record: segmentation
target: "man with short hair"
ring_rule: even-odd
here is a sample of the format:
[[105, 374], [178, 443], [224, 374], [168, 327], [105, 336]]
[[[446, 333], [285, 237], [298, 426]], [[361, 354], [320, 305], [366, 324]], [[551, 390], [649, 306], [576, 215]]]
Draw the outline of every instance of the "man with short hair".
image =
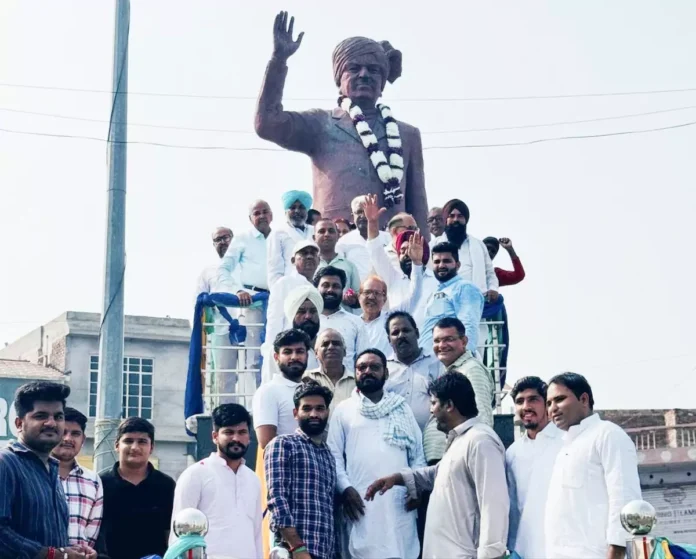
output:
[[[218, 271], [220, 263], [217, 262], [206, 267], [201, 273], [197, 281], [195, 295], [197, 296], [201, 293], [209, 293], [218, 291], [217, 287]], [[234, 236], [232, 230], [227, 227], [217, 227], [212, 234], [213, 247], [219, 258], [223, 258]]]
[[462, 322], [456, 318], [447, 317], [438, 321], [433, 330], [433, 350], [437, 357], [446, 368], [447, 372], [459, 372], [468, 378], [474, 389], [478, 411], [479, 420], [491, 427], [494, 427], [493, 406], [495, 395], [495, 388], [492, 374], [472, 353], [468, 348], [467, 330]]
[[155, 442], [155, 428], [149, 421], [138, 417], [129, 417], [121, 422], [117, 430], [115, 448], [119, 458], [111, 469], [100, 472], [104, 491], [104, 513], [102, 525], [108, 555], [113, 558], [124, 559], [138, 559], [150, 555], [164, 555], [167, 550], [175, 487], [175, 483], [172, 478], [156, 469], [150, 462]]
[[412, 410], [421, 430], [424, 430], [427, 423], [430, 418], [430, 399], [428, 389], [429, 383], [439, 377], [445, 370], [442, 364], [430, 351], [423, 350], [418, 344], [419, 333], [415, 320], [409, 313], [402, 311], [397, 311], [386, 317], [385, 330], [390, 344], [390, 351], [388, 361], [389, 378], [385, 386], [386, 390], [399, 394], [406, 400]]
[[395, 215], [388, 221], [386, 229], [390, 236], [391, 242], [384, 249], [385, 252], [390, 262], [394, 267], [399, 268], [399, 253], [396, 247], [396, 241], [399, 235], [406, 231], [418, 232], [418, 226], [413, 216], [405, 212], [402, 212]]
[[369, 276], [362, 283], [359, 294], [359, 300], [362, 311], [361, 319], [363, 324], [363, 329], [366, 346], [379, 349], [386, 354], [390, 353], [390, 346], [384, 328], [386, 318], [386, 314], [383, 310], [387, 301], [387, 285], [379, 276]]
[[[172, 516], [172, 522], [181, 510], [194, 507], [204, 513], [208, 520], [208, 531], [205, 536], [207, 553], [214, 557], [234, 556], [245, 558], [263, 558], [262, 531], [261, 483], [252, 469], [246, 466], [244, 456], [250, 444], [251, 416], [243, 406], [233, 403], [217, 406], [212, 413], [213, 431], [212, 435], [216, 450], [208, 457], [188, 467], [177, 479]], [[173, 533], [170, 537], [170, 544], [177, 540]]]
[[344, 361], [346, 354], [345, 343], [341, 334], [336, 330], [329, 328], [321, 332], [316, 338], [315, 351], [320, 367], [306, 371], [303, 378], [311, 380], [330, 389], [334, 393], [330, 408], [330, 413], [341, 402], [350, 397], [356, 386], [355, 377], [351, 369], [346, 367]]
[[510, 393], [515, 406], [515, 411], [525, 430], [524, 434], [506, 450], [506, 465], [510, 506], [508, 548], [517, 552], [519, 556], [525, 559], [546, 559], [544, 528], [544, 520], [546, 503], [553, 466], [557, 455], [562, 445], [562, 433], [548, 418], [546, 407], [547, 384], [536, 375], [518, 379]]
[[486, 247], [492, 262], [498, 253], [501, 246], [507, 251], [513, 266], [513, 270], [511, 271], [496, 267], [494, 269], [500, 287], [519, 284], [525, 277], [525, 271], [519, 258], [514, 248], [510, 239], [505, 237], [498, 239], [494, 237], [487, 237], [482, 241]]
[[470, 382], [464, 375], [444, 374], [430, 385], [432, 411], [439, 429], [447, 434], [447, 450], [441, 462], [437, 465], [419, 469], [404, 470], [376, 480], [366, 491], [367, 502], [378, 502], [393, 486], [406, 486], [410, 497], [415, 498], [424, 491], [432, 491], [426, 520], [423, 558], [501, 559], [505, 556], [508, 527], [509, 502], [505, 484], [504, 446], [494, 430], [478, 420], [475, 394]]
[[350, 368], [353, 364], [355, 354], [365, 347], [362, 320], [355, 315], [344, 310], [341, 306], [344, 290], [346, 286], [346, 275], [344, 271], [332, 266], [327, 266], [318, 271], [314, 279], [314, 284], [323, 298], [324, 308], [320, 317], [321, 323], [320, 331], [328, 328], [332, 328], [340, 332], [345, 342], [346, 352], [345, 365]]
[[[362, 195], [353, 199], [351, 203], [351, 209], [353, 218], [356, 228], [341, 236], [337, 244], [337, 249], [342, 250], [348, 259], [355, 264], [358, 269], [361, 281], [364, 281], [368, 276], [374, 272], [367, 247], [368, 233], [368, 223], [365, 215], [364, 206], [367, 199], [367, 195]], [[380, 230], [378, 222], [377, 227], [378, 232], [376, 236], [378, 245], [383, 248], [388, 246], [391, 242], [391, 237], [388, 232]]]
[[611, 422], [603, 420], [594, 411], [593, 391], [583, 375], [567, 372], [553, 377], [549, 382], [547, 393], [547, 409], [551, 419], [559, 429], [565, 432], [561, 449], [555, 461], [549, 485], [544, 526], [547, 556], [559, 559], [593, 558], [622, 559], [625, 554], [625, 545], [630, 535], [622, 526], [620, 518], [622, 508], [631, 501], [641, 499], [636, 448], [633, 442], [623, 429]]
[[484, 305], [484, 299], [479, 289], [471, 282], [463, 279], [458, 273], [460, 267], [459, 254], [455, 246], [449, 243], [441, 243], [432, 248], [433, 272], [439, 284], [437, 288], [427, 299], [420, 343], [422, 347], [430, 347], [432, 343], [433, 329], [436, 323], [443, 318], [449, 317], [459, 319], [464, 325], [469, 338], [469, 344], [472, 354], [477, 352], [480, 323]]
[[336, 225], [339, 237], [339, 240], [345, 235], [351, 232], [355, 227], [355, 226], [350, 223], [347, 219], [343, 218], [338, 218], [334, 219], [335, 226]]
[[436, 239], [443, 235], [445, 223], [444, 224], [443, 209], [440, 207], [432, 207], [428, 214], [427, 223], [431, 236], [431, 242], [433, 245], [437, 243]]
[[321, 212], [317, 210], [312, 208], [307, 211], [307, 217], [306, 221], [307, 225], [315, 226], [318, 221], [322, 219]]
[[96, 550], [97, 541], [103, 514], [103, 489], [100, 477], [93, 471], [83, 467], [77, 462], [76, 458], [79, 454], [85, 441], [87, 417], [76, 409], [69, 407], [65, 407], [65, 426], [60, 444], [53, 449], [52, 456], [60, 462], [59, 469], [59, 474], [68, 505], [70, 519], [69, 528], [70, 544], [74, 546], [86, 546]]
[[293, 559], [333, 559], [335, 555], [334, 502], [336, 479], [336, 469], [332, 454], [324, 442], [324, 434], [328, 420], [332, 394], [329, 389], [311, 380], [298, 384], [293, 394], [293, 414], [299, 427], [294, 432], [277, 436], [267, 446], [264, 458], [268, 496], [268, 510], [271, 520], [271, 528], [278, 542], [291, 552]]
[[458, 199], [452, 199], [446, 203], [443, 209], [443, 216], [445, 220], [445, 239], [458, 250], [457, 261], [461, 263], [458, 272], [464, 279], [475, 284], [483, 294], [486, 300], [493, 301], [498, 297], [499, 284], [487, 249], [482, 241], [469, 235], [467, 231], [470, 215], [468, 206], [462, 201]]
[[292, 273], [293, 269], [292, 259], [295, 253], [294, 247], [301, 241], [311, 240], [313, 235], [313, 226], [306, 224], [307, 210], [312, 206], [312, 198], [310, 194], [304, 191], [292, 190], [282, 194], [282, 202], [286, 217], [286, 221], [274, 227], [267, 239], [267, 280], [269, 289], [273, 290], [276, 282]]
[[59, 478], [59, 462], [49, 454], [60, 443], [65, 427], [64, 409], [66, 400], [70, 393], [69, 386], [52, 382], [38, 381], [22, 385], [16, 392], [14, 402], [18, 440], [10, 442], [7, 447], [0, 449], [0, 551], [0, 559], [27, 559], [55, 557], [74, 559], [96, 558], [96, 552], [85, 546], [71, 546], [69, 539], [69, 511]]
[[357, 390], [352, 397], [338, 405], [332, 415], [329, 428], [328, 443], [336, 462], [338, 493], [343, 496], [346, 515], [351, 519], [349, 548], [350, 556], [359, 559], [388, 558], [417, 559], [420, 550], [416, 524], [416, 502], [406, 509], [406, 493], [403, 489], [378, 502], [364, 503], [361, 496], [375, 478], [406, 468], [417, 468], [425, 466], [420, 429], [410, 408], [401, 396], [383, 389], [389, 376], [385, 354], [376, 349], [367, 349], [358, 355], [355, 363]]
[[337, 252], [336, 247], [338, 239], [338, 231], [334, 222], [327, 218], [322, 218], [317, 221], [314, 230], [314, 239], [319, 247], [319, 262], [318, 271], [327, 266], [332, 266], [340, 269], [344, 271], [346, 275], [346, 290], [350, 290], [351, 292], [346, 291], [343, 296], [343, 303], [346, 310], [358, 307], [357, 293], [360, 287], [360, 276], [355, 264], [354, 264], [346, 258], [344, 253]]

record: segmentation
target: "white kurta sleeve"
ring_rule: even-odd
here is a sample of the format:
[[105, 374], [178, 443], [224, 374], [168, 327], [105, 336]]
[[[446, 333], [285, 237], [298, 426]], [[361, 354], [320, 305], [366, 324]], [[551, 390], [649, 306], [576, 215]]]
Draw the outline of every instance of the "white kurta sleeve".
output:
[[[193, 466], [186, 469], [178, 478], [175, 489], [172, 513], [172, 522], [180, 511], [187, 508], [198, 508], [203, 487], [203, 483], [197, 467]], [[177, 537], [171, 529], [169, 540], [170, 545], [176, 541]]]
[[255, 531], [254, 538], [256, 550], [256, 554], [255, 557], [264, 557], [263, 546], [263, 514], [261, 502], [261, 488], [259, 482], [259, 491], [257, 491], [257, 496], [255, 505], [254, 520], [254, 527]]
[[368, 252], [370, 256], [371, 263], [377, 275], [387, 284], [388, 290], [393, 283], [402, 277], [403, 271], [396, 269], [390, 261], [384, 249], [384, 245], [381, 241], [379, 237], [368, 240], [366, 244]]
[[624, 547], [629, 536], [621, 524], [620, 515], [621, 510], [629, 501], [641, 499], [641, 495], [636, 448], [634, 444], [625, 432], [616, 427], [615, 429], [607, 429], [598, 440], [598, 451], [603, 469], [608, 497], [608, 505], [607, 540], [608, 544]]
[[[483, 251], [485, 263], [486, 280], [487, 290], [499, 291], [499, 281], [495, 272], [493, 264], [487, 249], [484, 244]], [[483, 244], [481, 240], [480, 242]]]
[[337, 479], [336, 488], [339, 495], [343, 493], [347, 488], [352, 486], [347, 473], [344, 455], [345, 451], [346, 442], [345, 423], [343, 417], [345, 407], [340, 405], [333, 411], [331, 416], [327, 440], [327, 444], [335, 460]]
[[285, 235], [282, 231], [272, 230], [266, 240], [267, 246], [267, 277], [269, 290], [273, 293], [273, 287], [276, 282], [284, 276], [286, 264], [286, 256], [283, 252], [283, 236]]
[[231, 293], [236, 294], [242, 287], [239, 278], [239, 264], [245, 247], [243, 237], [234, 237], [221, 261], [217, 271], [216, 285], [219, 292]]
[[[273, 289], [271, 289], [268, 301], [266, 323], [265, 344], [272, 348], [273, 343], [275, 338], [283, 329], [285, 323], [284, 306], [284, 300], [287, 293], [285, 286], [286, 282], [282, 281], [276, 283]], [[268, 352], [272, 359], [272, 349]]]
[[520, 513], [517, 495], [517, 484], [512, 466], [514, 458], [514, 452], [511, 452], [512, 446], [506, 451], [506, 475], [510, 505], [508, 543], [508, 549], [514, 551], [515, 547], [520, 518]]

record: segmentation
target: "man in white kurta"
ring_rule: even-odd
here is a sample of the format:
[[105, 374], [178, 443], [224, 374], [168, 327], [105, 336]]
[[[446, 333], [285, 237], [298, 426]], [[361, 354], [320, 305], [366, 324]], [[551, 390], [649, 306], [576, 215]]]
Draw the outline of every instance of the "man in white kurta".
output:
[[556, 426], [565, 432], [562, 446], [554, 464], [546, 506], [545, 523], [546, 554], [549, 559], [618, 559], [624, 556], [626, 542], [630, 535], [623, 529], [620, 519], [621, 509], [630, 501], [642, 499], [637, 466], [637, 455], [634, 443], [617, 424], [602, 420], [593, 410], [594, 402], [591, 388], [584, 376], [573, 373], [564, 373], [551, 379], [547, 394], [548, 412]]
[[[359, 390], [335, 409], [330, 422], [328, 444], [336, 460], [337, 470], [337, 491], [346, 500], [357, 503], [358, 508], [363, 507], [364, 514], [356, 521], [350, 522], [350, 556], [356, 559], [416, 559], [420, 551], [416, 522], [416, 510], [406, 511], [406, 489], [400, 489], [375, 502], [363, 502], [361, 497], [375, 479], [394, 471], [425, 466], [420, 429], [411, 411], [400, 396], [382, 391], [387, 375], [385, 356], [376, 350], [359, 356], [356, 365], [356, 380]], [[395, 444], [397, 435], [402, 442], [408, 440], [407, 449]]]
[[550, 480], [556, 457], [562, 445], [562, 432], [549, 420], [546, 410], [546, 383], [538, 377], [529, 377], [520, 378], [515, 384], [511, 392], [517, 417], [525, 428], [525, 433], [506, 450], [506, 470], [510, 500], [510, 523], [508, 539], [508, 548], [515, 551], [524, 559], [546, 559], [544, 525], [545, 510]]

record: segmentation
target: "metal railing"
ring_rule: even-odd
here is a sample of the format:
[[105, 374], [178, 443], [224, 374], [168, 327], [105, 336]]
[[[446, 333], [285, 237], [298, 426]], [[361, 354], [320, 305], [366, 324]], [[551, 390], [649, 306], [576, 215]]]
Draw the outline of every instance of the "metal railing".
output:
[[635, 444], [638, 450], [648, 450], [662, 448], [687, 448], [696, 447], [696, 423], [670, 426], [656, 426], [637, 428], [631, 428], [625, 429]]

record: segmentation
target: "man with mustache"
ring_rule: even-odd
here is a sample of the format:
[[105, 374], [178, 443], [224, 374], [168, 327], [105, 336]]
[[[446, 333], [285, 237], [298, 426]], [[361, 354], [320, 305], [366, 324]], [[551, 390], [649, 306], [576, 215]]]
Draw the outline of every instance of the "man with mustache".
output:
[[84, 546], [96, 549], [97, 541], [103, 514], [103, 489], [101, 479], [95, 472], [79, 465], [76, 460], [84, 444], [87, 421], [87, 417], [76, 409], [69, 407], [65, 407], [65, 425], [61, 443], [52, 450], [52, 456], [60, 461], [59, 474], [65, 495], [67, 499], [70, 517], [69, 530], [70, 544], [76, 546]]
[[574, 559], [580, 557], [591, 559], [624, 559], [625, 545], [630, 536], [623, 528], [620, 518], [622, 508], [631, 501], [641, 499], [641, 495], [636, 448], [634, 443], [622, 428], [611, 422], [603, 420], [594, 410], [593, 392], [586, 378], [579, 374], [567, 372], [553, 377], [549, 382], [547, 392], [547, 409], [551, 419], [564, 434], [562, 446], [554, 463], [546, 502], [544, 530], [546, 556], [555, 559]]
[[[253, 471], [245, 465], [244, 456], [250, 443], [251, 418], [247, 410], [241, 405], [230, 403], [219, 406], [212, 411], [213, 430], [212, 437], [217, 449], [210, 456], [188, 467], [178, 478], [175, 492], [172, 521], [182, 509], [196, 508], [206, 515], [209, 527], [206, 536], [206, 553], [211, 556], [234, 556], [254, 558], [263, 556], [262, 531], [261, 483]], [[170, 543], [176, 539], [172, 533]]]
[[293, 414], [299, 426], [293, 433], [276, 436], [268, 446], [264, 458], [271, 530], [275, 533], [276, 543], [286, 548], [294, 559], [331, 559], [335, 558], [334, 500], [336, 481], [336, 469], [332, 454], [324, 442], [324, 434], [328, 420], [332, 394], [329, 389], [311, 380], [307, 380], [297, 386], [293, 394]]
[[173, 479], [155, 468], [150, 461], [155, 446], [155, 427], [148, 420], [138, 417], [129, 417], [121, 422], [116, 433], [116, 450], [119, 459], [111, 469], [100, 472], [104, 490], [104, 513], [102, 525], [107, 554], [114, 559], [138, 559], [150, 555], [164, 555], [167, 549], [171, 523], [175, 484]]
[[428, 226], [431, 236], [431, 241], [433, 245], [440, 241], [436, 240], [444, 233], [445, 224], [443, 214], [443, 208], [439, 207], [433, 207], [428, 214], [427, 221]]
[[321, 332], [316, 339], [315, 348], [316, 355], [319, 362], [319, 367], [307, 371], [302, 378], [311, 380], [330, 389], [333, 394], [330, 410], [331, 411], [341, 402], [350, 397], [356, 386], [355, 377], [351, 369], [345, 366], [344, 361], [346, 354], [345, 343], [341, 334], [335, 329], [326, 329]]
[[347, 258], [345, 254], [337, 251], [336, 247], [338, 239], [338, 231], [334, 222], [327, 218], [322, 218], [315, 225], [314, 239], [319, 247], [319, 255], [320, 259], [318, 269], [319, 270], [327, 266], [333, 266], [344, 271], [346, 275], [346, 291], [343, 296], [343, 304], [345, 309], [351, 312], [351, 309], [358, 308], [358, 304], [357, 293], [360, 287], [360, 277], [356, 266]]
[[18, 432], [18, 440], [10, 442], [5, 448], [0, 449], [0, 559], [63, 557], [70, 559], [83, 559], [97, 557], [92, 549], [84, 546], [71, 546], [69, 540], [69, 515], [68, 506], [59, 480], [59, 462], [49, 454], [60, 442], [63, 435], [65, 424], [64, 414], [65, 402], [70, 393], [70, 387], [58, 383], [39, 381], [22, 385], [15, 394], [14, 405], [16, 414], [15, 425]]
[[443, 214], [445, 221], [445, 240], [455, 246], [458, 251], [458, 260], [461, 264], [458, 273], [466, 280], [473, 282], [481, 291], [487, 300], [494, 302], [498, 295], [499, 285], [488, 250], [482, 241], [469, 235], [467, 231], [470, 215], [468, 206], [462, 201], [458, 199], [452, 199], [446, 203], [443, 209]]
[[517, 439], [506, 451], [506, 466], [510, 504], [510, 514], [508, 544], [508, 549], [516, 551], [523, 559], [546, 559], [544, 532], [544, 519], [546, 502], [553, 466], [557, 455], [562, 445], [562, 432], [549, 420], [546, 408], [547, 385], [540, 377], [530, 376], [519, 379], [515, 384], [511, 393], [517, 415], [525, 430], [521, 438]]
[[343, 299], [343, 292], [346, 286], [346, 275], [344, 271], [331, 265], [319, 270], [314, 279], [314, 284], [322, 297], [324, 307], [320, 317], [321, 324], [320, 331], [328, 328], [332, 328], [340, 332], [345, 342], [346, 348], [346, 357], [344, 362], [347, 367], [351, 367], [356, 353], [366, 347], [362, 320], [354, 314], [348, 312], [341, 308], [341, 303]]
[[378, 502], [364, 503], [361, 497], [373, 480], [394, 471], [425, 466], [422, 444], [422, 434], [411, 409], [402, 397], [384, 389], [388, 377], [387, 360], [383, 353], [376, 349], [367, 349], [357, 356], [355, 367], [357, 391], [335, 409], [330, 422], [328, 442], [336, 462], [338, 492], [343, 496], [345, 512], [350, 520], [350, 556], [356, 559], [391, 558], [416, 559], [420, 552], [416, 523], [416, 503], [406, 503], [406, 490], [399, 490]]
[[[337, 243], [337, 249], [343, 251], [348, 259], [355, 264], [358, 269], [361, 281], [364, 281], [370, 274], [374, 273], [373, 267], [370, 261], [370, 256], [367, 248], [368, 236], [368, 223], [365, 213], [364, 206], [367, 199], [367, 195], [361, 195], [353, 199], [351, 203], [351, 209], [352, 215], [356, 228], [342, 236]], [[377, 236], [379, 246], [384, 249], [392, 243], [390, 233], [379, 229], [379, 223], [377, 223]]]
[[387, 301], [387, 285], [379, 276], [369, 276], [362, 283], [359, 293], [359, 300], [362, 311], [361, 319], [363, 324], [363, 328], [366, 347], [376, 348], [386, 354], [391, 351], [384, 327], [387, 315], [383, 309]]
[[[423, 558], [498, 559], [505, 557], [508, 526], [509, 500], [505, 485], [504, 445], [493, 429], [478, 420], [476, 398], [470, 381], [462, 375], [447, 373], [430, 384], [431, 410], [438, 427], [447, 436], [447, 448], [440, 464], [418, 469], [396, 471], [371, 483], [365, 494], [368, 503], [381, 501], [391, 488], [404, 486], [411, 498], [419, 497], [424, 491], [431, 491], [425, 528]], [[576, 555], [576, 559], [588, 556]]]
[[306, 223], [308, 209], [312, 207], [312, 197], [305, 191], [291, 190], [282, 194], [282, 203], [285, 213], [286, 221], [274, 227], [267, 239], [267, 283], [269, 289], [273, 289], [276, 282], [282, 278], [289, 275], [293, 270], [292, 258], [294, 254], [293, 248], [301, 241], [311, 240], [315, 229]]
[[[196, 297], [201, 293], [209, 293], [218, 291], [217, 287], [218, 271], [220, 263], [217, 262], [204, 268], [197, 281], [195, 295]], [[232, 241], [234, 235], [231, 229], [227, 227], [217, 227], [212, 234], [212, 240], [215, 251], [219, 259], [223, 259], [229, 246]]]
[[458, 273], [460, 267], [459, 254], [455, 246], [450, 243], [441, 243], [432, 248], [433, 272], [435, 277], [439, 284], [436, 290], [429, 295], [426, 303], [420, 341], [421, 347], [427, 348], [432, 347], [433, 329], [439, 320], [448, 317], [457, 318], [464, 324], [468, 337], [468, 344], [472, 353], [477, 353], [480, 323], [484, 305], [484, 298], [478, 288], [471, 282], [463, 279]]

